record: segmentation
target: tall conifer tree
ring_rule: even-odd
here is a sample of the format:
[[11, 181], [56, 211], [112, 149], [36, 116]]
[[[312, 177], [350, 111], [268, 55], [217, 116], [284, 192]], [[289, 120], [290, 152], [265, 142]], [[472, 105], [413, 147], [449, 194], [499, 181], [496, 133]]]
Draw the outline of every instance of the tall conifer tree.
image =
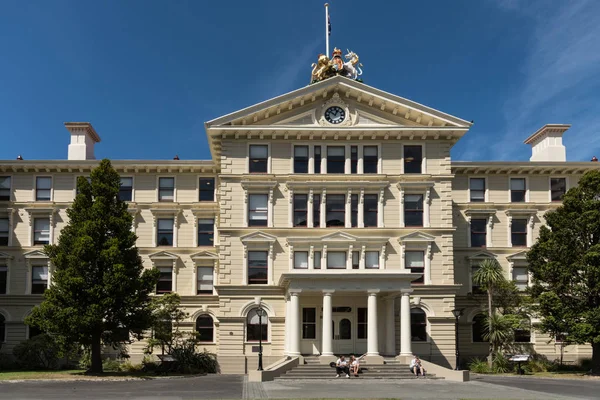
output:
[[43, 301], [40, 306], [35, 308], [26, 322], [54, 335], [62, 342], [76, 342], [91, 349], [91, 372], [102, 372], [101, 345], [115, 345], [123, 340], [123, 330], [140, 339], [143, 331], [151, 325], [150, 294], [157, 283], [158, 270], [144, 270], [136, 245], [136, 235], [131, 231], [132, 217], [127, 208], [127, 204], [119, 199], [120, 176], [111, 165], [110, 161], [106, 159], [101, 161], [98, 167], [92, 170], [90, 182], [82, 176], [77, 179], [77, 195], [71, 208], [66, 211], [70, 221], [61, 231], [57, 245], [47, 245], [44, 249], [54, 267], [50, 288], [45, 292]]

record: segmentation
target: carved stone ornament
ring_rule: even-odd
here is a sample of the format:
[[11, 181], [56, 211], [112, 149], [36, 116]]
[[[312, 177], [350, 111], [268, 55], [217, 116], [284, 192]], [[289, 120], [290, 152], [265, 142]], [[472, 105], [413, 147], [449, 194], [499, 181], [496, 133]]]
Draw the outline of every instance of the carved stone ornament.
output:
[[[351, 126], [355, 123], [356, 117], [351, 111], [348, 104], [343, 101], [340, 97], [336, 91], [330, 99], [324, 102], [318, 115], [318, 121], [319, 125], [323, 126], [332, 127]], [[344, 110], [345, 116], [344, 120], [340, 123], [336, 124], [332, 124], [327, 121], [325, 117], [325, 112], [332, 107], [339, 107]]]

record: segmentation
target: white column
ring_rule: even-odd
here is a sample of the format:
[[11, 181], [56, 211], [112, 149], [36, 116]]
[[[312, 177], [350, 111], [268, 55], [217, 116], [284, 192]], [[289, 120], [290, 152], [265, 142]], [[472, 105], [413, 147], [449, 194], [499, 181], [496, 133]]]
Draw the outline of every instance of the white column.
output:
[[325, 229], [326, 225], [326, 191], [324, 188], [321, 195], [320, 214], [320, 227]]
[[351, 146], [349, 145], [345, 145], [345, 174], [349, 175], [350, 173], [351, 175]]
[[274, 205], [274, 193], [273, 188], [269, 188], [268, 201], [268, 227], [272, 228], [273, 226], [274, 228], [274, 209], [273, 211]]
[[349, 189], [346, 194], [345, 211], [345, 228], [350, 228], [351, 226], [351, 197], [352, 193], [351, 189]]
[[429, 227], [431, 226], [430, 219], [430, 215], [431, 195], [430, 197], [431, 188], [427, 187], [424, 198], [423, 213], [423, 227]]
[[368, 308], [367, 315], [368, 319], [367, 324], [368, 324], [367, 341], [367, 356], [379, 356], [378, 345], [378, 338], [377, 303], [377, 294], [380, 290], [373, 290], [368, 292]]
[[294, 203], [293, 199], [294, 195], [294, 191], [290, 188], [288, 193], [289, 197], [288, 216], [288, 225], [290, 228], [293, 227], [293, 219]]
[[424, 268], [424, 284], [426, 285], [430, 285], [431, 283], [431, 271], [432, 249], [432, 244], [428, 242], [426, 253], [425, 251]]
[[177, 259], [174, 259], [172, 263], [172, 292], [176, 293], [177, 291], [177, 280], [178, 272], [177, 263]]
[[353, 252], [353, 245], [349, 245], [347, 260], [346, 265], [346, 269], [351, 270], [352, 268], [353, 258], [352, 260]]
[[528, 220], [527, 227], [527, 231], [526, 244], [528, 248], [533, 246], [533, 235], [534, 219], [534, 215], [530, 215]]
[[378, 219], [377, 223], [379, 228], [383, 228], [384, 226], [384, 214], [383, 216], [384, 208], [384, 203], [385, 189], [381, 189], [379, 194], [378, 201]]
[[488, 220], [486, 226], [486, 246], [489, 248], [493, 247], [492, 232], [494, 215], [493, 214], [488, 216]]
[[289, 355], [290, 347], [290, 332], [291, 326], [290, 321], [291, 307], [291, 303], [290, 298], [286, 299], [286, 304], [285, 325], [285, 329], [286, 335], [285, 333], [284, 353], [285, 355]]
[[300, 356], [300, 313], [299, 292], [295, 291], [290, 293], [290, 316], [288, 317], [290, 320], [290, 339], [289, 355], [294, 356]]
[[400, 196], [399, 207], [399, 227], [405, 227], [404, 208], [404, 189], [401, 187], [399, 187]]
[[358, 220], [357, 226], [360, 228], [364, 228], [364, 190], [365, 189], [361, 188], [359, 193], [358, 206], [357, 220]]
[[314, 190], [310, 189], [308, 194], [307, 203], [307, 227], [309, 228], [313, 228], [314, 226], [313, 216], [314, 216], [313, 210], [314, 204], [313, 195], [313, 191]]
[[385, 353], [388, 355], [396, 355], [395, 344], [395, 325], [394, 302], [394, 298], [390, 298], [386, 300], [386, 332]]
[[[314, 146], [310, 145], [312, 146], [308, 146], [308, 158], [309, 156], [308, 163], [308, 173], [310, 174], [314, 174]], [[293, 162], [292, 164], [292, 169], [293, 167]]]
[[400, 348], [400, 356], [408, 356], [412, 355], [411, 342], [411, 331], [410, 308], [410, 294], [413, 290], [403, 290], [401, 295], [400, 316], [401, 329]]
[[333, 354], [332, 350], [333, 346], [332, 339], [333, 332], [332, 331], [332, 295], [333, 291], [323, 291], [323, 307], [322, 330], [322, 344], [321, 355], [326, 356], [332, 356]]
[[357, 151], [358, 149], [358, 155], [357, 153], [358, 158], [357, 165], [357, 174], [363, 174], [364, 172], [364, 152], [363, 145], [359, 145]]

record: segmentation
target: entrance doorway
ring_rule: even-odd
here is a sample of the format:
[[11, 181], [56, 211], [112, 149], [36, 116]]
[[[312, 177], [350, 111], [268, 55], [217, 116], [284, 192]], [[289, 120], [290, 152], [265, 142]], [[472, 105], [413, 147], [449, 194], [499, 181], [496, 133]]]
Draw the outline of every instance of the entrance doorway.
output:
[[333, 329], [333, 350], [336, 355], [353, 353], [354, 349], [354, 345], [352, 317], [352, 313], [346, 313], [341, 315], [333, 315], [332, 321]]

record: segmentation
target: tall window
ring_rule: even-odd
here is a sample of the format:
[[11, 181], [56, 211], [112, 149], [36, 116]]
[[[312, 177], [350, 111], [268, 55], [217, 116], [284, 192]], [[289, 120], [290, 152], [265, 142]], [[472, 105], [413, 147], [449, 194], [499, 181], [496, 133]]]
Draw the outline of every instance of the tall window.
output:
[[2, 176], [1, 178], [0, 176], [0, 201], [10, 201], [11, 181], [11, 177], [6, 176]]
[[174, 198], [175, 178], [171, 177], [163, 177], [159, 179], [159, 199], [158, 197], [159, 202], [173, 202]]
[[215, 201], [215, 178], [199, 178], [199, 201], [205, 201], [210, 202]]
[[422, 309], [418, 308], [411, 308], [411, 325], [412, 341], [427, 341], [427, 318], [425, 313]]
[[368, 309], [366, 308], [358, 308], [357, 310], [358, 314], [357, 327], [357, 338], [360, 339], [367, 339], [367, 334], [368, 330], [367, 326], [368, 322]]
[[525, 178], [511, 178], [510, 180], [511, 198], [511, 202], [525, 202], [526, 196], [526, 182]]
[[213, 267], [204, 266], [202, 267], [197, 267], [197, 294], [213, 294], [214, 275], [214, 271]]
[[482, 314], [478, 314], [473, 318], [472, 333], [472, 342], [488, 342], [484, 339], [484, 335], [486, 327], [486, 315]]
[[214, 219], [198, 219], [198, 246], [214, 246]]
[[321, 165], [322, 155], [321, 153], [322, 149], [320, 145], [316, 145], [318, 146], [314, 146], [314, 173], [318, 174], [321, 173]]
[[248, 251], [248, 284], [268, 284], [268, 251]]
[[326, 226], [328, 227], [345, 226], [345, 195], [326, 195]]
[[307, 227], [307, 209], [308, 195], [304, 194], [293, 194], [293, 227]]
[[379, 261], [379, 252], [377, 251], [366, 251], [365, 254], [365, 268], [370, 269], [378, 269], [380, 268]]
[[[5, 294], [7, 293], [8, 283], [8, 269], [7, 265], [1, 264], [0, 265], [0, 294]], [[0, 335], [0, 342], [2, 338]]]
[[365, 194], [364, 197], [363, 212], [364, 210], [364, 227], [378, 227], [378, 194]]
[[247, 337], [247, 342], [255, 341], [259, 341], [259, 339], [263, 341], [267, 341], [268, 337], [268, 316], [264, 315], [260, 318], [256, 309], [254, 309], [248, 312], [246, 325]]
[[527, 219], [513, 219], [511, 226], [511, 241], [513, 247], [522, 247], [527, 246]]
[[470, 196], [470, 202], [485, 202], [485, 189], [486, 191], [485, 182], [485, 178], [470, 178], [469, 182]]
[[250, 145], [249, 150], [249, 173], [268, 173], [268, 145]]
[[341, 146], [327, 146], [327, 173], [338, 173], [342, 174], [345, 173], [345, 147]]
[[200, 315], [196, 320], [196, 329], [198, 340], [201, 342], [206, 342], [210, 343], [214, 342], [214, 327], [212, 317], [208, 315]]
[[50, 218], [34, 218], [34, 245], [44, 245], [49, 244], [50, 236]]
[[359, 199], [357, 194], [352, 194], [351, 197], [351, 227], [357, 227], [358, 225], [358, 201]]
[[327, 269], [346, 269], [346, 252], [334, 252], [331, 251], [327, 252]]
[[522, 325], [519, 329], [515, 329], [514, 332], [514, 339], [515, 343], [530, 343], [531, 341], [531, 324], [529, 320], [526, 320], [528, 321], [522, 323]]
[[364, 146], [363, 151], [363, 173], [370, 173], [374, 174], [378, 173], [378, 146]]
[[173, 267], [158, 267], [159, 273], [159, 279], [156, 286], [156, 294], [163, 294], [172, 292], [172, 283], [173, 277], [172, 273], [173, 271]]
[[158, 219], [157, 224], [158, 222], [157, 235], [157, 242], [158, 246], [173, 246], [174, 221], [171, 217], [170, 219]]
[[473, 294], [483, 294], [484, 292], [483, 290], [479, 285], [474, 282], [473, 278], [478, 270], [479, 270], [479, 265], [472, 265], [471, 268], [471, 280], [472, 290]]
[[6, 341], [6, 326], [5, 319], [4, 315], [0, 314], [0, 343], [2, 343]]
[[486, 237], [487, 233], [486, 231], [487, 223], [486, 219], [472, 219], [470, 224], [471, 236], [471, 247], [486, 247]]
[[43, 294], [48, 286], [48, 266], [32, 266], [31, 287], [31, 294]]
[[0, 246], [8, 246], [9, 238], [9, 219], [7, 218], [0, 218]]
[[550, 182], [551, 190], [551, 200], [554, 202], [562, 201], [563, 196], [566, 192], [566, 178], [551, 178]]
[[50, 177], [36, 177], [36, 201], [51, 201], [51, 196], [52, 178]]
[[133, 178], [131, 177], [121, 177], [120, 179], [119, 198], [120, 200], [125, 201], [132, 201], [133, 182]]
[[250, 194], [248, 197], [249, 202], [248, 205], [248, 227], [257, 226], [268, 226], [268, 195], [264, 194]]
[[423, 226], [423, 195], [419, 194], [406, 194], [405, 197], [405, 206], [404, 210], [405, 224], [406, 227], [417, 226]]
[[295, 251], [294, 254], [294, 269], [308, 269], [308, 252], [302, 251]]
[[321, 251], [315, 251], [314, 254], [313, 259], [314, 265], [314, 269], [321, 269], [321, 261], [322, 255]]
[[416, 273], [423, 274], [419, 278], [411, 282], [415, 284], [420, 284], [424, 283], [424, 251], [405, 251], [405, 257], [406, 269], [410, 269], [411, 273]]
[[350, 160], [351, 174], [355, 174], [357, 173], [358, 159], [358, 146], [351, 146], [350, 151], [351, 149]]
[[316, 339], [316, 308], [302, 308], [302, 339]]
[[352, 265], [352, 269], [359, 269], [360, 257], [360, 252], [358, 251], [353, 251], [352, 254], [352, 260], [351, 258]]
[[404, 173], [414, 173], [418, 174], [422, 173], [422, 146], [406, 145], [404, 147]]
[[320, 227], [321, 205], [321, 196], [318, 194], [314, 194], [313, 197], [313, 227]]
[[520, 291], [524, 291], [528, 288], [529, 280], [528, 268], [525, 266], [513, 266], [512, 273], [512, 278], [515, 283], [517, 287]]
[[294, 146], [294, 173], [308, 173], [308, 167], [309, 159], [308, 150], [308, 146]]

